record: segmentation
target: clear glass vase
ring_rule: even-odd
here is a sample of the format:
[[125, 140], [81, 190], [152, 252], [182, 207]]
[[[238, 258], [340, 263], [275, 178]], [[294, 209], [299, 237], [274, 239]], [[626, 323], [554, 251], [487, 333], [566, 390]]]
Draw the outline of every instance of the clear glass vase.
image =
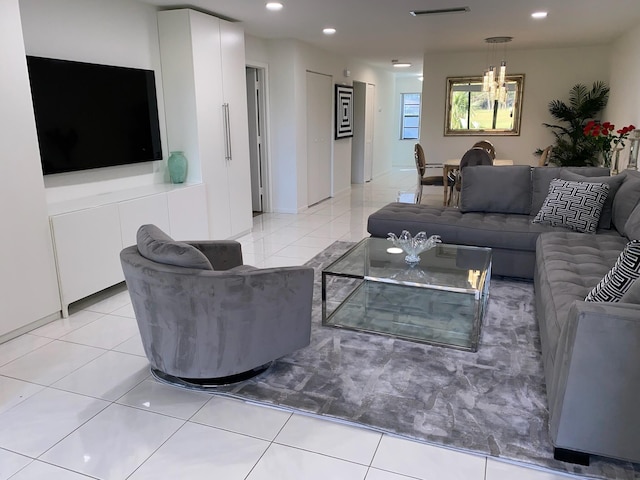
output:
[[640, 147], [640, 129], [633, 130], [633, 132], [629, 139], [630, 139], [629, 156], [628, 160], [627, 169], [638, 170], [638, 154]]
[[612, 163], [610, 169], [610, 174], [613, 175], [617, 175], [619, 170], [619, 160], [620, 154], [623, 149], [622, 147], [618, 147], [614, 150], [613, 154], [613, 158]]
[[401, 249], [407, 254], [405, 258], [406, 263], [410, 265], [415, 265], [420, 262], [419, 254], [434, 247], [437, 244], [441, 242], [439, 235], [434, 235], [427, 237], [425, 232], [419, 232], [414, 238], [407, 230], [403, 230], [399, 237], [393, 233], [389, 233], [387, 239], [393, 243], [393, 245]]

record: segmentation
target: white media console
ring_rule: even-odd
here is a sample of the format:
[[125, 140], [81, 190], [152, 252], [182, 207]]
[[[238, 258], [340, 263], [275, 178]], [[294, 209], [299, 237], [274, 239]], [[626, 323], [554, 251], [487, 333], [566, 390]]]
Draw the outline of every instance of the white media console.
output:
[[67, 318], [69, 304], [124, 281], [119, 254], [124, 247], [135, 244], [137, 230], [141, 224], [153, 223], [177, 240], [193, 240], [209, 238], [205, 184], [183, 185], [159, 184], [127, 190], [117, 191], [49, 205], [48, 211], [52, 236], [63, 316]]

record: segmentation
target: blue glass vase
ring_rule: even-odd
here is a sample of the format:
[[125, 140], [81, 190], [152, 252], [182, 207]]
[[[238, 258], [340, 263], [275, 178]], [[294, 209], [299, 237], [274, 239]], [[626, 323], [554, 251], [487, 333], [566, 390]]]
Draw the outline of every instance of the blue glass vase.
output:
[[184, 183], [187, 175], [187, 160], [182, 151], [171, 151], [168, 160], [168, 166], [171, 183], [177, 184]]

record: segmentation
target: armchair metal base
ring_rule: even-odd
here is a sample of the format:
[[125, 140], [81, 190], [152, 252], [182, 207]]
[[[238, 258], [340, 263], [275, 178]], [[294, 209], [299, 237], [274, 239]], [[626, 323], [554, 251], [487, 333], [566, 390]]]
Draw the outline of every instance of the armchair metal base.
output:
[[160, 382], [175, 386], [188, 389], [202, 391], [209, 391], [214, 390], [218, 387], [232, 384], [244, 381], [250, 379], [263, 373], [271, 366], [273, 362], [269, 362], [265, 364], [245, 372], [224, 377], [199, 379], [185, 378], [181, 378], [170, 375], [153, 368], [151, 368], [152, 375]]
[[554, 459], [561, 461], [585, 466], [589, 466], [590, 462], [590, 456], [588, 453], [580, 452], [575, 451], [556, 447], [554, 450]]

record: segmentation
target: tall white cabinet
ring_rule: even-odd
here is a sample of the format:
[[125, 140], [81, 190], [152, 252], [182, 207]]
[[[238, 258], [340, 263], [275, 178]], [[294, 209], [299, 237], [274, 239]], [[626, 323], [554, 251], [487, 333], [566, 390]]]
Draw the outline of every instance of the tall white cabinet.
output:
[[237, 237], [249, 231], [252, 225], [252, 216], [245, 66], [244, 32], [240, 26], [188, 8], [158, 12], [158, 18], [163, 86], [169, 150], [182, 150], [189, 161], [188, 181], [202, 181], [206, 186], [210, 239], [222, 239]]

